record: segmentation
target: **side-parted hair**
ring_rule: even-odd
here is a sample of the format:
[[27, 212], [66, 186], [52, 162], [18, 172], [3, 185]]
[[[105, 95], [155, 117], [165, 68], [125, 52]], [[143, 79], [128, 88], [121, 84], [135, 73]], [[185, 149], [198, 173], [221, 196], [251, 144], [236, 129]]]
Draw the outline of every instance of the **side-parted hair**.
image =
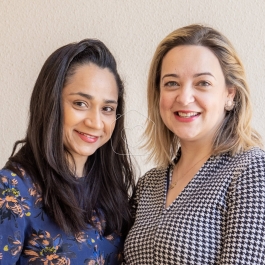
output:
[[[129, 202], [129, 194], [135, 188], [134, 173], [125, 136], [121, 138], [121, 134], [124, 130], [124, 88], [123, 83], [118, 73], [115, 59], [109, 50], [101, 41], [94, 39], [85, 39], [78, 43], [71, 43], [60, 48], [50, 55], [44, 64], [37, 79], [31, 96], [28, 127], [25, 139], [16, 142], [11, 155], [5, 167], [15, 172], [23, 178], [23, 169], [28, 173], [41, 192], [45, 212], [55, 220], [59, 227], [69, 234], [74, 234], [86, 229], [88, 223], [95, 227], [92, 218], [95, 210], [100, 218], [106, 219], [105, 235], [115, 232], [122, 232], [126, 233], [132, 224], [131, 209]], [[116, 113], [118, 117], [111, 139], [90, 156], [85, 165], [85, 175], [81, 185], [72, 172], [67, 157], [70, 153], [63, 145], [63, 114], [62, 91], [65, 85], [79, 67], [88, 64], [94, 64], [103, 69], [107, 69], [115, 76], [118, 92], [118, 104]], [[20, 144], [20, 149], [16, 152]]]
[[153, 159], [158, 166], [165, 166], [172, 161], [179, 147], [179, 138], [165, 126], [159, 112], [161, 67], [163, 59], [168, 52], [173, 48], [182, 45], [196, 45], [206, 47], [213, 52], [218, 59], [224, 75], [227, 87], [234, 87], [237, 91], [234, 99], [235, 103], [234, 109], [226, 112], [226, 115], [220, 127], [216, 132], [212, 145], [214, 154], [229, 152], [233, 155], [248, 149], [254, 146], [262, 146], [261, 136], [251, 127], [252, 108], [251, 107], [249, 87], [246, 80], [245, 71], [243, 65], [230, 41], [221, 33], [210, 27], [198, 24], [193, 24], [176, 30], [171, 33], [161, 41], [156, 50], [152, 60], [149, 72], [147, 93], [148, 103], [148, 116], [149, 118], [145, 132], [146, 140], [144, 147], [150, 151], [149, 159]]

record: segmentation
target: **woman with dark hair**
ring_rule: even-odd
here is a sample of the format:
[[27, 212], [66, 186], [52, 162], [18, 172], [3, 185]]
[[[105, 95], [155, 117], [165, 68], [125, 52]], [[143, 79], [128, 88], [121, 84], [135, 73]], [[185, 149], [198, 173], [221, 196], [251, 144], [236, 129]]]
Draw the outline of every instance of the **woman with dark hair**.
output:
[[151, 63], [148, 82], [148, 109], [149, 117], [146, 132], [147, 139], [146, 146], [158, 166], [148, 172], [138, 182], [134, 198], [136, 211], [134, 224], [126, 239], [125, 246], [125, 259], [127, 264], [164, 265], [174, 264], [183, 265], [201, 264], [206, 265], [226, 265], [239, 264], [260, 265], [265, 263], [265, 154], [263, 150], [261, 137], [250, 125], [252, 113], [249, 88], [246, 79], [243, 65], [231, 43], [224, 35], [211, 27], [195, 24], [178, 29], [169, 34], [158, 46]]
[[0, 172], [0, 212], [1, 224], [0, 255], [2, 264], [120, 264], [122, 260], [123, 241], [131, 225], [131, 209], [128, 201], [130, 192], [134, 187], [134, 175], [124, 134], [124, 87], [117, 70], [115, 59], [105, 45], [98, 40], [86, 39], [78, 43], [72, 43], [56, 50], [46, 61], [37, 79], [31, 98], [29, 123], [25, 139], [15, 143], [12, 154], [5, 166]]

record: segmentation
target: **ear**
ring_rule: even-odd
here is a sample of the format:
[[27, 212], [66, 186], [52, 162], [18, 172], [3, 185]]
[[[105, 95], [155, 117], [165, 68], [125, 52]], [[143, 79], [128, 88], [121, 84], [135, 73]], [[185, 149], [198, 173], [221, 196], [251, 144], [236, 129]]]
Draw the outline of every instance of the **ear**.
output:
[[227, 98], [227, 99], [231, 100], [232, 102], [236, 94], [236, 87], [234, 86], [230, 86], [228, 87], [227, 88], [227, 93], [228, 91]]

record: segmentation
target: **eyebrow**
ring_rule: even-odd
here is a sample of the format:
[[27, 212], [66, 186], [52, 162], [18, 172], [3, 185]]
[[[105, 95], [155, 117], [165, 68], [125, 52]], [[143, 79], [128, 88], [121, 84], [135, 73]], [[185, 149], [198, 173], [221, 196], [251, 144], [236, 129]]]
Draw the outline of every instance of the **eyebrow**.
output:
[[[215, 78], [214, 75], [209, 72], [201, 72], [203, 73], [198, 73], [192, 76], [194, 77], [198, 77], [204, 75], [209, 75], [213, 77], [214, 78]], [[166, 77], [172, 77], [179, 78], [179, 75], [175, 74], [167, 74], [163, 76], [162, 79], [162, 80]]]
[[194, 75], [194, 77], [197, 77], [203, 75], [209, 75], [213, 77], [214, 78], [215, 78], [214, 75], [209, 72], [202, 72], [204, 73], [199, 73]]
[[[78, 95], [85, 98], [89, 100], [93, 100], [94, 98], [93, 96], [85, 93], [79, 92], [75, 93], [70, 93], [70, 95]], [[111, 100], [105, 99], [104, 102], [107, 103], [113, 104], [117, 104], [119, 103], [115, 100]]]

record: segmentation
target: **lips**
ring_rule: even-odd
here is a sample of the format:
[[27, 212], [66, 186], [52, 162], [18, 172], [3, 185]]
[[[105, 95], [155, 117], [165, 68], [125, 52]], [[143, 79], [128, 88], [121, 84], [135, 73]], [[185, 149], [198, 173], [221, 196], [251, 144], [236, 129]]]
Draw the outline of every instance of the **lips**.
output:
[[98, 138], [98, 136], [95, 136], [81, 132], [76, 130], [76, 133], [77, 131], [80, 135], [81, 134], [85, 136], [93, 139]]
[[88, 134], [75, 130], [78, 134], [79, 136], [84, 142], [89, 143], [94, 143], [98, 140], [99, 136], [96, 136]]
[[175, 114], [182, 118], [189, 118], [194, 117], [200, 115], [200, 112], [188, 112], [184, 111], [186, 112], [181, 111], [177, 111], [176, 113], [175, 111]]

